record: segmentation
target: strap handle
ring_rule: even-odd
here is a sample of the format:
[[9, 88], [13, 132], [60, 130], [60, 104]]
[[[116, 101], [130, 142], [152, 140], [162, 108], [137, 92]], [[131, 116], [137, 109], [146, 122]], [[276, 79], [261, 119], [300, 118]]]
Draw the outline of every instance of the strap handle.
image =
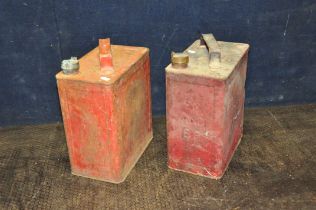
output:
[[112, 57], [111, 49], [110, 38], [105, 38], [107, 39], [99, 39], [99, 53], [100, 67], [102, 72], [109, 72], [109, 73], [114, 71]]
[[202, 45], [204, 42], [207, 47], [209, 52], [209, 66], [214, 67], [220, 65], [221, 59], [221, 50], [214, 36], [210, 33], [211, 34], [202, 34], [201, 39]]

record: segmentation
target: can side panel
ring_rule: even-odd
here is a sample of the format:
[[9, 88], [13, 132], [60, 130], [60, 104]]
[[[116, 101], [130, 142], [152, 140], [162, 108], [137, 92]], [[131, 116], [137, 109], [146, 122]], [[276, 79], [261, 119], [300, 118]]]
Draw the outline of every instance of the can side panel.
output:
[[133, 167], [138, 159], [146, 148], [153, 136], [152, 127], [151, 97], [150, 84], [150, 72], [149, 55], [147, 54], [138, 61], [135, 66], [132, 67], [129, 71], [134, 73], [127, 75], [118, 82], [115, 86], [115, 113], [117, 114], [120, 126], [119, 133], [119, 146], [122, 150], [121, 157], [123, 165], [123, 169], [122, 176], [125, 177]]
[[[175, 169], [201, 175], [213, 177], [217, 175], [218, 168], [221, 168], [222, 160], [222, 143], [221, 141], [223, 133], [223, 101], [224, 95], [223, 91], [225, 83], [203, 78], [195, 78], [191, 81], [185, 75], [174, 75], [167, 72], [166, 79], [167, 105], [167, 124], [168, 146], [168, 163], [169, 167]], [[195, 83], [189, 83], [193, 81]]]
[[59, 97], [61, 110], [62, 114], [64, 130], [65, 132], [66, 140], [68, 151], [71, 168], [74, 164], [73, 163], [73, 159], [70, 157], [73, 157], [73, 154], [72, 145], [70, 141], [67, 140], [71, 138], [71, 132], [70, 128], [71, 128], [70, 124], [68, 123], [70, 116], [69, 118], [68, 114], [67, 95], [65, 90], [66, 86], [65, 88], [66, 85], [64, 85], [65, 81], [61, 80], [56, 80], [57, 82], [58, 93]]
[[231, 159], [233, 154], [237, 147], [240, 141], [243, 134], [244, 109], [245, 91], [245, 85], [247, 65], [247, 55], [245, 55], [237, 66], [233, 73], [226, 83], [225, 108], [225, 128], [224, 145], [223, 149], [224, 153], [224, 166], [223, 170], [225, 170]]
[[117, 181], [121, 173], [121, 167], [120, 152], [116, 141], [117, 137], [117, 126], [113, 116], [113, 95], [110, 88], [95, 84], [78, 82], [76, 81], [58, 80], [58, 87], [65, 126], [72, 171], [74, 174], [97, 179], [113, 181]]

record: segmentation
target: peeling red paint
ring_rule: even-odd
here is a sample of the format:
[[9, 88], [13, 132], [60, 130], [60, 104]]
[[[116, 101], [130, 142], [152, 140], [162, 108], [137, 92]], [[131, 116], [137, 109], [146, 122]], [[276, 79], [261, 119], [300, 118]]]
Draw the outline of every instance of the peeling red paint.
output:
[[221, 68], [215, 69], [203, 68], [196, 70], [194, 66], [182, 69], [176, 69], [169, 65], [166, 69], [167, 128], [168, 144], [168, 166], [173, 169], [217, 179], [222, 177], [242, 136], [244, 105], [244, 88], [246, 76], [247, 54], [249, 46], [245, 44], [229, 43], [220, 42], [220, 46], [223, 47]]
[[99, 59], [99, 48], [96, 48], [79, 60], [80, 65], [79, 74], [66, 75], [61, 72], [56, 75], [60, 100], [62, 111], [72, 171], [73, 174], [96, 179], [117, 183], [124, 181], [124, 180], [152, 139], [152, 121], [151, 110], [150, 77], [149, 52], [148, 48], [121, 46], [112, 45], [113, 61], [114, 72], [104, 75], [100, 68], [102, 64]]

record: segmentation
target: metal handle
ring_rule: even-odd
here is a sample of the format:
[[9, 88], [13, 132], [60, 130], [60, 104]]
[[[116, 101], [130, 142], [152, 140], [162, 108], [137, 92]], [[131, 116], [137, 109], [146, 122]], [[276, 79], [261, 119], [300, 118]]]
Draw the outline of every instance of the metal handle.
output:
[[217, 66], [220, 64], [221, 60], [221, 51], [219, 46], [214, 36], [210, 33], [211, 34], [202, 34], [201, 40], [202, 38], [202, 40], [206, 45], [208, 49], [209, 53], [209, 66], [213, 66], [211, 67]]
[[109, 37], [105, 39], [99, 39], [99, 51], [100, 67], [102, 72], [106, 73], [110, 73], [114, 71], [112, 59], [111, 46]]

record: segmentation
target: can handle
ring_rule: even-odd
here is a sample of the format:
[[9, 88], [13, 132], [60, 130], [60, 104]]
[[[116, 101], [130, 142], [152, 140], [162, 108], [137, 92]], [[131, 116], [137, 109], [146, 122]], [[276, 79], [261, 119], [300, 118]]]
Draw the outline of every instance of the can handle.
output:
[[221, 50], [215, 38], [212, 33], [208, 33], [210, 34], [202, 34], [201, 39], [201, 41], [205, 43], [208, 49], [209, 53], [209, 66], [211, 67], [215, 67], [220, 65], [221, 59]]
[[110, 73], [114, 71], [112, 57], [111, 49], [110, 38], [105, 38], [107, 39], [99, 39], [99, 54], [100, 66], [101, 72], [106, 73]]

